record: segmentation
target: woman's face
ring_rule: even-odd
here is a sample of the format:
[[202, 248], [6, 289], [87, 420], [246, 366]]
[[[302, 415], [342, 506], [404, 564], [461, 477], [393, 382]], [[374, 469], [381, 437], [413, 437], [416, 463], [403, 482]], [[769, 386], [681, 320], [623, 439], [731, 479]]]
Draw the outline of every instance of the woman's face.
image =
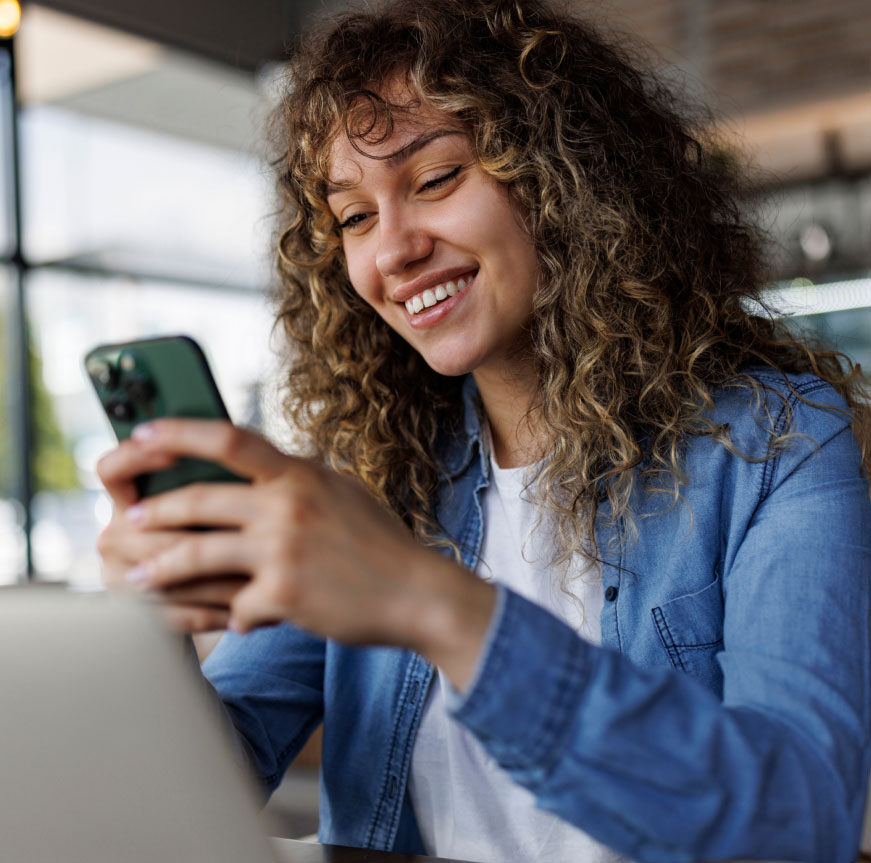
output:
[[349, 277], [356, 292], [439, 373], [446, 375], [506, 371], [511, 354], [524, 341], [539, 269], [531, 240], [505, 190], [478, 167], [469, 139], [445, 116], [423, 106], [396, 116], [392, 136], [376, 145], [358, 143], [365, 155], [356, 149], [344, 134], [338, 137], [331, 152], [328, 202], [340, 225]]

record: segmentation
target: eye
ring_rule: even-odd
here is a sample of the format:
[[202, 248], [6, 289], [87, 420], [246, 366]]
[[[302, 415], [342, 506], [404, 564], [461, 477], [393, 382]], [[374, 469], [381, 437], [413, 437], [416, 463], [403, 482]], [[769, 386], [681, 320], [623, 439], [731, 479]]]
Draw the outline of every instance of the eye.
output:
[[436, 189], [449, 182], [458, 176], [462, 166], [457, 166], [449, 172], [425, 183], [421, 187], [421, 191], [426, 191]]
[[368, 217], [369, 214], [365, 213], [354, 213], [338, 225], [340, 230], [351, 230], [363, 224]]

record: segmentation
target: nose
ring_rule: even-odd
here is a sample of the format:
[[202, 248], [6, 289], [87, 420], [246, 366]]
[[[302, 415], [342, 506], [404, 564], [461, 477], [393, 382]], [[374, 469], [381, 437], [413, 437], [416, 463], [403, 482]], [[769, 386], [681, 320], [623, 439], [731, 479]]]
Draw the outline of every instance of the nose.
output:
[[434, 240], [432, 236], [419, 221], [414, 218], [413, 208], [382, 208], [379, 214], [379, 236], [375, 263], [382, 277], [400, 274], [410, 264], [428, 257], [433, 251]]

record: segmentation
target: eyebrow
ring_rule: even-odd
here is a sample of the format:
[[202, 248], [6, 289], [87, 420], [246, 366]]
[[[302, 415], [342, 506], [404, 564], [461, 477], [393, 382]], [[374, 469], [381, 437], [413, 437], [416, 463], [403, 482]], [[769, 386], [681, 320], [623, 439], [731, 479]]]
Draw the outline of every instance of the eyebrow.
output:
[[[405, 162], [422, 149], [435, 140], [450, 135], [462, 135], [460, 130], [443, 128], [431, 130], [420, 135], [391, 154], [384, 156], [371, 156], [363, 154], [370, 158], [385, 162], [388, 167], [394, 168]], [[333, 185], [328, 183], [326, 187], [326, 197], [347, 190], [347, 187]]]

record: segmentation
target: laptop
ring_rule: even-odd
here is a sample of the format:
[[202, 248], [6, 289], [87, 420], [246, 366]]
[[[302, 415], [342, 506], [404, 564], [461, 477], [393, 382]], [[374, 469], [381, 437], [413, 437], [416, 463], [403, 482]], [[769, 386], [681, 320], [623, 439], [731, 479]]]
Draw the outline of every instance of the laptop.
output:
[[3, 863], [156, 863], [273, 863], [278, 859], [261, 820], [257, 790], [233, 745], [228, 725], [196, 667], [192, 651], [184, 640], [164, 630], [153, 607], [143, 600], [92, 593], [75, 593], [58, 586], [0, 587], [0, 841]]

